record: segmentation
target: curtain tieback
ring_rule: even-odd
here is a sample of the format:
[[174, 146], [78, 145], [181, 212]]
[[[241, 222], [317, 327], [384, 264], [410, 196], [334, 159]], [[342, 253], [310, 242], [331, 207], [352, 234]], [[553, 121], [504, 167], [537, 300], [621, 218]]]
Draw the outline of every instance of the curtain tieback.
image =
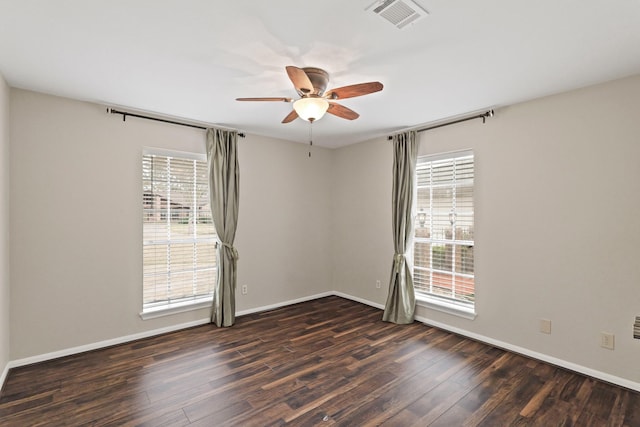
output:
[[395, 264], [395, 271], [396, 273], [400, 273], [401, 266], [402, 262], [405, 258], [405, 254], [400, 253], [396, 253], [394, 256]]
[[239, 255], [237, 249], [233, 246], [231, 244], [220, 241], [220, 245], [225, 247], [230, 250], [233, 260], [236, 261], [239, 259]]

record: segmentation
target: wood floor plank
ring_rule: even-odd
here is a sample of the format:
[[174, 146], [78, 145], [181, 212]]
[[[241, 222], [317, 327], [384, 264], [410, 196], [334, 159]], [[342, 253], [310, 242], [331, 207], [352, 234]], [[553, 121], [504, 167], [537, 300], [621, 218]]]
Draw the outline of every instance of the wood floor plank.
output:
[[[457, 403], [480, 383], [490, 377], [497, 367], [501, 366], [507, 362], [510, 358], [510, 353], [505, 353], [490, 365], [485, 365], [484, 369], [464, 372], [469, 377], [469, 381], [457, 381], [452, 377], [460, 375], [460, 371], [450, 378], [453, 380], [444, 382], [442, 387], [438, 386], [427, 393], [406, 408], [415, 413], [417, 418], [416, 425], [429, 425], [435, 422], [445, 413], [449, 411]], [[440, 389], [447, 387], [444, 391]]]
[[341, 298], [329, 297], [239, 317], [231, 329], [206, 325], [10, 370], [0, 397], [0, 425], [5, 426], [258, 426], [487, 426], [640, 426], [640, 394], [418, 323], [400, 326], [381, 321], [381, 310]]

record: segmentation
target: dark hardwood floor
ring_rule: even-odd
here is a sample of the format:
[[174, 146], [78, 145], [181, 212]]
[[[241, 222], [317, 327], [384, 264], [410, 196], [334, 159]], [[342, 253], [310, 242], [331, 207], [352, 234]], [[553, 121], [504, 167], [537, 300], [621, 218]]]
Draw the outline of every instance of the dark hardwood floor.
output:
[[216, 426], [375, 426], [640, 426], [640, 394], [418, 323], [402, 326], [381, 322], [381, 310], [337, 297], [328, 297], [268, 312], [240, 317], [234, 327], [223, 329], [208, 325], [11, 370], [0, 398], [0, 426], [75, 425]]

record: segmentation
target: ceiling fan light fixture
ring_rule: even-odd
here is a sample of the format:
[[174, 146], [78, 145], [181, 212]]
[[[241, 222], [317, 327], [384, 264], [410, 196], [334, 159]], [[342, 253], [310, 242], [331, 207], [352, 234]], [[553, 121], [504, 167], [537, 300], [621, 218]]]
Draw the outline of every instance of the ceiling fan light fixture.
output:
[[299, 117], [307, 121], [316, 121], [323, 117], [329, 107], [329, 103], [326, 99], [319, 97], [307, 97], [294, 101], [293, 107]]

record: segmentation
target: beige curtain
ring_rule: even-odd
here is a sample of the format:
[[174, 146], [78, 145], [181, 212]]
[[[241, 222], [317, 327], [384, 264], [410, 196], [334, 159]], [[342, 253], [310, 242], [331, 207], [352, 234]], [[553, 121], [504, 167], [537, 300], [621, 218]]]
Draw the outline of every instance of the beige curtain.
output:
[[239, 184], [239, 170], [237, 156], [237, 132], [218, 129], [207, 129], [207, 154], [211, 210], [216, 231], [219, 240], [217, 258], [218, 274], [214, 292], [211, 322], [219, 326], [232, 326], [235, 321], [235, 293], [237, 282], [237, 267], [238, 253], [233, 244], [235, 237], [238, 216]]
[[411, 267], [411, 263], [407, 256], [408, 249], [412, 247], [413, 223], [412, 209], [414, 194], [414, 181], [417, 159], [418, 143], [416, 131], [411, 131], [393, 136], [393, 148], [394, 152], [393, 165], [392, 214], [394, 253], [388, 296], [382, 320], [399, 324], [413, 323], [415, 311], [415, 299]]

